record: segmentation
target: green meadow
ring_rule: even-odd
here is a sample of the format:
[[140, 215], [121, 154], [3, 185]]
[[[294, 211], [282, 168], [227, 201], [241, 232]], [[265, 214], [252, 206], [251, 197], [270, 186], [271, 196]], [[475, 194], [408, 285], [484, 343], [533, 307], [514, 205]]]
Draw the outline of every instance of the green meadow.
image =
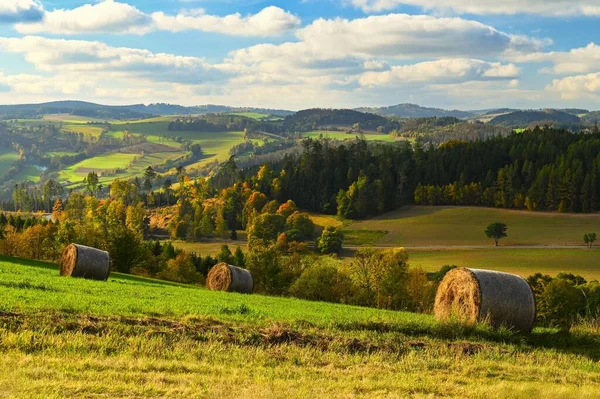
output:
[[5, 148], [0, 148], [0, 178], [4, 177], [3, 176], [18, 159], [18, 154], [11, 149]]
[[424, 251], [408, 249], [410, 266], [421, 267], [426, 271], [438, 271], [443, 265], [454, 265], [465, 267], [494, 270], [516, 274], [526, 277], [539, 272], [553, 277], [562, 272], [571, 273], [582, 276], [588, 280], [600, 280], [600, 249], [540, 249], [491, 248], [487, 249], [462, 249], [428, 250]]
[[350, 224], [347, 228], [351, 230], [364, 230], [387, 231], [389, 233], [375, 243], [380, 245], [421, 246], [479, 246], [492, 245], [491, 240], [487, 239], [484, 233], [485, 227], [489, 224], [497, 221], [507, 223], [509, 236], [501, 241], [501, 245], [520, 246], [546, 245], [551, 246], [583, 246], [583, 234], [600, 230], [600, 215], [566, 214], [519, 211], [486, 208], [466, 207], [442, 207], [408, 206], [395, 211], [371, 219]]
[[538, 328], [529, 336], [518, 335], [505, 330], [493, 331], [485, 326], [467, 327], [452, 323], [438, 323], [431, 316], [256, 295], [251, 296], [209, 291], [202, 288], [114, 274], [105, 283], [60, 277], [56, 265], [1, 257], [0, 265], [0, 396], [16, 398], [106, 397], [115, 398], [187, 398], [194, 397], [227, 398], [347, 398], [351, 397], [478, 398], [596, 398], [600, 393], [600, 342], [597, 326], [578, 326], [569, 334]]
[[318, 138], [322, 137], [328, 139], [339, 140], [344, 141], [342, 140], [354, 139], [357, 137], [364, 137], [368, 141], [373, 141], [394, 142], [399, 140], [388, 134], [365, 133], [363, 135], [355, 133], [338, 132], [324, 131], [314, 131], [312, 132], [308, 132], [303, 135], [303, 137], [310, 138]]

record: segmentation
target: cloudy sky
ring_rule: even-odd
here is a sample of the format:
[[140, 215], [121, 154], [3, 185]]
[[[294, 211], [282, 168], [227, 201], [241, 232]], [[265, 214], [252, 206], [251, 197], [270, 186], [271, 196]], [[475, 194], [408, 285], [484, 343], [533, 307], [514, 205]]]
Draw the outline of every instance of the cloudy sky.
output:
[[72, 99], [111, 104], [167, 102], [187, 105], [212, 104], [282, 108], [381, 106], [407, 102], [447, 108], [477, 109], [497, 107], [581, 107], [600, 110], [600, 0], [182, 0], [0, 0], [0, 104]]

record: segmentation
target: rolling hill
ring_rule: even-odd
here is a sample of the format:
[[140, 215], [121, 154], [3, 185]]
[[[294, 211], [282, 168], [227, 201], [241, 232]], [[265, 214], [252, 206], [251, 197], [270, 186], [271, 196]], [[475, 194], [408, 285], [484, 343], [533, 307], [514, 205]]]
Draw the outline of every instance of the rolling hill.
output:
[[134, 119], [141, 119], [158, 115], [185, 115], [230, 112], [252, 112], [284, 116], [291, 115], [294, 111], [282, 110], [272, 110], [260, 108], [233, 107], [216, 105], [204, 105], [187, 107], [179, 105], [160, 103], [146, 105], [142, 104], [110, 106], [81, 101], [58, 101], [38, 104], [0, 105], [0, 119], [35, 118], [49, 114], [68, 114], [103, 119], [119, 119], [123, 120]]
[[384, 107], [360, 108], [356, 108], [357, 111], [371, 113], [384, 116], [393, 116], [405, 118], [441, 117], [447, 117], [466, 118], [474, 116], [474, 113], [466, 111], [454, 110], [447, 110], [436, 108], [430, 108], [408, 103]]
[[560, 124], [573, 124], [580, 123], [581, 119], [577, 116], [566, 112], [550, 109], [545, 110], [535, 111], [517, 111], [497, 116], [490, 120], [489, 124], [511, 127], [523, 127], [535, 123], [554, 122]]

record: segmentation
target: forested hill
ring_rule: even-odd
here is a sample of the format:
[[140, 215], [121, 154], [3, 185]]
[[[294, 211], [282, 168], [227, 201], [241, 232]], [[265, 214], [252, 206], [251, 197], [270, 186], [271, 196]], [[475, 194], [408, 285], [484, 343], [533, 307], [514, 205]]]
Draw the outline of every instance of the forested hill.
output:
[[405, 118], [417, 118], [440, 117], [445, 117], [466, 118], [474, 116], [475, 114], [467, 111], [453, 110], [447, 110], [436, 108], [423, 107], [415, 104], [405, 103], [407, 104], [401, 104], [385, 107], [361, 108], [355, 109], [358, 111], [371, 113], [384, 116], [393, 116]]
[[279, 165], [273, 165], [276, 170], [285, 170], [278, 179], [278, 195], [281, 200], [293, 199], [299, 207], [314, 211], [336, 213], [347, 218], [362, 218], [382, 213], [411, 202], [433, 205], [469, 205], [521, 209], [569, 212], [596, 212], [600, 210], [600, 134], [575, 134], [562, 130], [538, 128], [521, 134], [514, 133], [507, 137], [498, 136], [484, 141], [466, 142], [449, 142], [438, 147], [420, 148], [418, 142], [413, 150], [409, 144], [393, 146], [378, 144], [369, 145], [364, 141], [346, 146], [329, 146], [317, 141], [305, 141], [306, 150], [299, 158], [289, 157]]
[[103, 119], [117, 119], [121, 120], [134, 119], [140, 119], [152, 116], [163, 115], [185, 115], [232, 112], [255, 112], [282, 116], [292, 115], [293, 111], [283, 110], [274, 110], [259, 108], [233, 107], [217, 105], [184, 106], [172, 104], [160, 103], [146, 105], [142, 104], [111, 106], [79, 101], [56, 101], [47, 103], [35, 104], [0, 105], [0, 119], [34, 118], [48, 114], [57, 114], [61, 113]]
[[527, 126], [533, 123], [542, 123], [546, 121], [553, 122], [566, 125], [580, 123], [581, 119], [577, 116], [566, 112], [548, 109], [550, 110], [536, 111], [517, 111], [495, 117], [490, 122], [490, 124], [512, 127], [522, 127]]
[[286, 117], [284, 124], [286, 131], [305, 131], [316, 130], [322, 128], [338, 126], [348, 127], [356, 124], [360, 124], [360, 129], [369, 130], [376, 130], [382, 126], [386, 132], [391, 130], [398, 125], [383, 116], [346, 109], [308, 109], [300, 111], [293, 115]]

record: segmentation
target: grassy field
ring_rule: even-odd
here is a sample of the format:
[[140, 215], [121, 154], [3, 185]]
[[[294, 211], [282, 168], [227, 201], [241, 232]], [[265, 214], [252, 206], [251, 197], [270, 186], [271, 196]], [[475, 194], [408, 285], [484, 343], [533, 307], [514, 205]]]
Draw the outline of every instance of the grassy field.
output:
[[519, 336], [506, 331], [494, 332], [483, 326], [468, 328], [453, 324], [437, 324], [431, 316], [270, 297], [209, 292], [203, 289], [120, 275], [112, 275], [107, 282], [95, 282], [59, 277], [55, 265], [0, 257], [0, 396], [15, 398], [101, 397], [122, 398], [180, 398], [199, 397], [222, 398], [347, 398], [351, 397], [480, 398], [596, 398], [600, 393], [600, 337], [597, 329], [579, 327], [569, 335], [536, 328], [531, 336]]
[[[306, 132], [303, 136], [307, 138], [318, 138], [320, 137], [338, 140], [354, 139], [361, 134], [354, 133], [350, 134], [343, 132], [319, 131], [314, 131], [312, 132]], [[368, 141], [377, 141], [392, 142], [399, 140], [388, 134], [373, 134], [369, 133], [362, 136]]]
[[92, 125], [82, 124], [72, 124], [63, 126], [62, 131], [69, 133], [82, 133], [86, 136], [99, 137], [105, 127]]
[[454, 250], [435, 251], [437, 250], [421, 251], [409, 250], [410, 266], [419, 266], [428, 271], [436, 271], [445, 265], [455, 265], [459, 266], [502, 271], [516, 274], [526, 277], [538, 272], [554, 276], [562, 272], [566, 272], [581, 275], [588, 280], [600, 280], [600, 249], [519, 249], [492, 248], [488, 249]]
[[7, 173], [10, 168], [18, 159], [18, 154], [12, 150], [7, 148], [0, 148], [0, 178], [2, 178], [6, 172]]
[[202, 256], [209, 255], [214, 256], [219, 253], [222, 245], [227, 244], [232, 253], [233, 253], [239, 245], [244, 251], [247, 251], [247, 243], [244, 241], [236, 241], [214, 242], [199, 242], [191, 243], [180, 241], [176, 241], [172, 243], [176, 248], [184, 250], [187, 252], [192, 252]]
[[86, 124], [89, 122], [101, 122], [99, 123], [108, 122], [112, 120], [101, 119], [89, 117], [73, 115], [69, 114], [48, 114], [43, 116], [43, 120], [46, 121], [62, 122], [68, 124]]
[[253, 112], [233, 112], [229, 114], [231, 115], [242, 116], [248, 118], [259, 120], [261, 120], [269, 117], [269, 115], [268, 114]]
[[88, 174], [91, 170], [98, 172], [120, 168], [122, 169], [127, 167], [138, 155], [134, 154], [110, 153], [86, 159], [63, 170], [60, 174], [60, 179], [63, 180], [79, 181]]
[[371, 230], [390, 231], [376, 244], [413, 246], [493, 245], [492, 241], [486, 238], [484, 231], [488, 224], [498, 221], [508, 224], [508, 237], [501, 241], [501, 245], [555, 245], [559, 246], [574, 245], [583, 245], [583, 234], [600, 230], [600, 215], [589, 215], [546, 213], [467, 207], [437, 207], [411, 206], [368, 220], [350, 224], [349, 230]]

